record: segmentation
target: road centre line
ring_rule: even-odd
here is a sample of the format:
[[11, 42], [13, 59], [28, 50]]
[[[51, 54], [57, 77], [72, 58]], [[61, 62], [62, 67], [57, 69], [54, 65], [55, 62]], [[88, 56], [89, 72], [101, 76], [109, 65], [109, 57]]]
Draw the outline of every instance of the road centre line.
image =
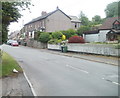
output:
[[113, 81], [103, 78], [102, 79], [112, 83], [118, 85], [120, 85], [119, 83]]
[[75, 67], [74, 67], [70, 65], [66, 65], [66, 66], [71, 68], [77, 70], [81, 71], [87, 74], [90, 73], [82, 69]]

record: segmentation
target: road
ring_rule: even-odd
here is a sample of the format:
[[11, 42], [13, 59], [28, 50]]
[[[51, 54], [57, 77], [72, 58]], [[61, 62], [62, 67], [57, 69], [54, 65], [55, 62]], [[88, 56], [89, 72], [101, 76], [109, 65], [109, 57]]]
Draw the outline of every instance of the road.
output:
[[10, 54], [11, 55], [18, 61], [25, 72], [33, 87], [37, 96], [118, 96], [118, 67], [116, 66], [105, 64], [89, 61], [77, 58], [70, 57], [54, 54], [44, 51], [40, 49], [36, 49], [27, 47], [20, 46], [18, 47], [14, 47], [6, 45], [3, 45], [3, 50]]

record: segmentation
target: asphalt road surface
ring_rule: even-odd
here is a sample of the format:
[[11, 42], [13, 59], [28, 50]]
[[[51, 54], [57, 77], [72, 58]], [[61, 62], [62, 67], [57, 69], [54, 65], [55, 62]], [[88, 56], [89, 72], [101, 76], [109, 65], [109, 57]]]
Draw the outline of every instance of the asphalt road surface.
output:
[[21, 46], [17, 47], [7, 46], [9, 45], [3, 45], [3, 50], [10, 54], [11, 55], [18, 61], [25, 72], [28, 78], [32, 85], [34, 90], [38, 97], [39, 96], [118, 96], [118, 85], [119, 87], [118, 80], [118, 67], [116, 66], [105, 64], [89, 61], [77, 58], [70, 57], [54, 54], [37, 49], [26, 47]]

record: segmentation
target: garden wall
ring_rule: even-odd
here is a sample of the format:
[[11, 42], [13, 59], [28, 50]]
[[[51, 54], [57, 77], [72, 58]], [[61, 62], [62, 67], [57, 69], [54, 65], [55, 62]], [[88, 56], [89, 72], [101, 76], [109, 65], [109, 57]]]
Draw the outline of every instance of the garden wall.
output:
[[28, 40], [27, 42], [27, 46], [37, 48], [42, 49], [47, 48], [47, 44], [42, 43], [34, 40]]
[[[107, 44], [108, 45], [104, 44], [67, 44], [68, 48], [68, 51], [70, 51], [84, 53], [98, 54], [103, 55], [114, 56], [118, 56], [118, 50], [120, 49], [115, 49], [115, 47], [113, 45]], [[54, 45], [48, 44], [48, 49], [61, 50], [61, 49], [60, 45]]]

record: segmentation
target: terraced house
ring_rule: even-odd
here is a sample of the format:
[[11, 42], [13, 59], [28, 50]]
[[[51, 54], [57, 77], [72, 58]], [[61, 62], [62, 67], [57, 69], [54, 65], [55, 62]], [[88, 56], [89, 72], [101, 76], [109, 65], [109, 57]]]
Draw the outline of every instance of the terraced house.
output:
[[67, 15], [61, 10], [57, 7], [57, 9], [55, 11], [48, 13], [44, 11], [42, 11], [41, 16], [36, 18], [24, 25], [25, 30], [25, 34], [27, 38], [34, 38], [34, 32], [37, 31], [49, 32], [53, 32], [61, 30], [76, 29], [78, 29], [80, 27], [81, 23], [79, 19], [75, 16], [69, 16]]

